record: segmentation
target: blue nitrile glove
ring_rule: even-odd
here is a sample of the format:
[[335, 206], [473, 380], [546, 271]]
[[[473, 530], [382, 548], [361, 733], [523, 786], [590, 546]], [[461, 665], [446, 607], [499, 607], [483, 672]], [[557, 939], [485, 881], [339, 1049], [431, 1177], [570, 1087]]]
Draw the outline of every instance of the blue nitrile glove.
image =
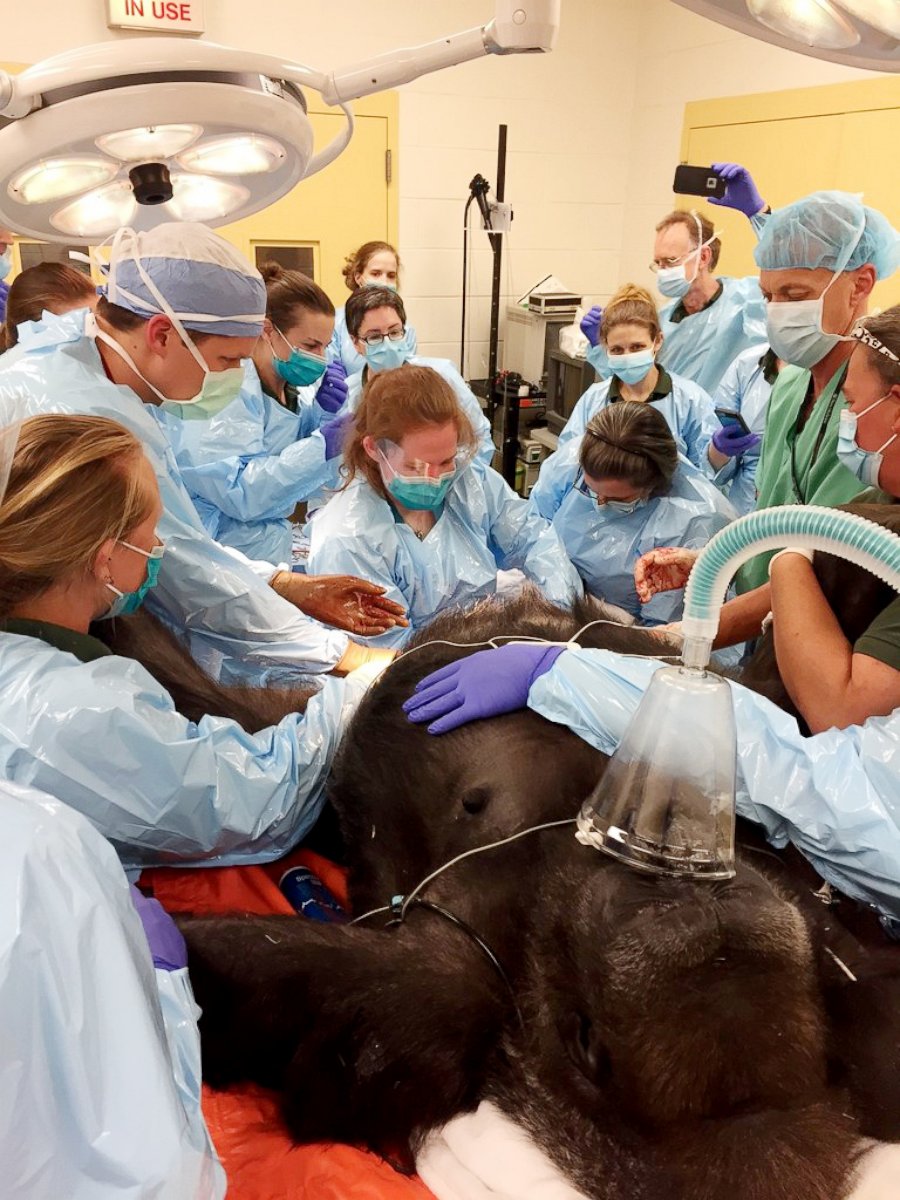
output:
[[333, 362], [328, 365], [323, 376], [315, 397], [317, 404], [327, 413], [333, 414], [339, 412], [347, 400], [348, 390], [346, 382], [347, 374], [342, 362]]
[[738, 163], [713, 163], [711, 169], [728, 183], [725, 196], [721, 198], [710, 197], [708, 202], [714, 205], [729, 207], [741, 212], [749, 218], [759, 214], [766, 206], [749, 171]]
[[720, 453], [729, 457], [736, 457], [758, 446], [762, 440], [761, 436], [755, 433], [744, 433], [739, 425], [727, 425], [716, 431], [712, 438], [712, 443], [716, 450]]
[[580, 322], [580, 328], [582, 332], [588, 340], [591, 346], [597, 346], [599, 339], [599, 332], [602, 321], [603, 313], [603, 309], [599, 306], [593, 306]]
[[187, 947], [183, 936], [171, 917], [157, 900], [146, 896], [132, 883], [130, 889], [135, 908], [141, 920], [150, 949], [154, 965], [158, 969], [172, 971], [187, 967]]
[[402, 705], [411, 722], [420, 723], [429, 722], [428, 733], [442, 734], [474, 720], [505, 714], [526, 707], [529, 690], [534, 680], [550, 669], [564, 648], [543, 643], [509, 643], [497, 648], [479, 652], [461, 659], [429, 675], [416, 686], [415, 694]]
[[347, 412], [322, 426], [320, 430], [324, 438], [326, 450], [326, 459], [331, 460], [341, 454], [344, 442], [353, 427], [354, 419], [354, 413]]

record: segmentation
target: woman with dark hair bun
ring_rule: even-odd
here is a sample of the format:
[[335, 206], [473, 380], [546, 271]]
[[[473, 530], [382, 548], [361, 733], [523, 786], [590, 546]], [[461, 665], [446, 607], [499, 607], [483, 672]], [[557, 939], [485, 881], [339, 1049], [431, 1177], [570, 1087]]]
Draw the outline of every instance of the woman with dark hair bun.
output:
[[663, 593], [642, 605], [634, 586], [634, 565], [640, 556], [659, 546], [704, 546], [711, 536], [735, 518], [737, 512], [719, 490], [678, 452], [676, 441], [663, 415], [649, 404], [620, 402], [601, 409], [589, 422], [582, 438], [560, 447], [544, 464], [529, 501], [536, 514], [551, 520], [589, 592], [621, 608], [645, 625], [658, 625], [677, 620], [682, 613], [683, 591]]

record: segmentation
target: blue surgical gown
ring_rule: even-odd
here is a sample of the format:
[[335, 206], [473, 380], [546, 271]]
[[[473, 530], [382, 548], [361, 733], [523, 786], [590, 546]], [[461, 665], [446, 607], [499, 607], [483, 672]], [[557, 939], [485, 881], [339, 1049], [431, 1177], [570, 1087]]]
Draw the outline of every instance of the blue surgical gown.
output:
[[686, 460], [681, 457], [667, 495], [655, 497], [629, 515], [599, 505], [575, 486], [583, 477], [579, 464], [580, 442], [570, 441], [545, 460], [528, 502], [537, 514], [551, 521], [589, 592], [623, 609], [642, 622], [651, 626], [681, 619], [684, 589], [659, 593], [646, 604], [639, 602], [634, 583], [634, 568], [641, 555], [660, 547], [703, 548], [712, 536], [736, 517], [734, 509], [721, 492]]
[[230, 719], [208, 716], [195, 724], [178, 713], [170, 696], [138, 662], [109, 654], [87, 663], [34, 637], [0, 631], [0, 777], [36, 787], [82, 813], [115, 846], [126, 868], [190, 863], [205, 865], [268, 861], [286, 853], [310, 830], [321, 810], [327, 773], [347, 719], [359, 696], [359, 682], [327, 677], [302, 714], [289, 714], [277, 725], [252, 734]]
[[0, 1022], [3, 1050], [0, 1066], [0, 1146], [5, 1196], [25, 1199], [112, 1200], [153, 1196], [157, 1200], [221, 1200], [227, 1184], [200, 1109], [200, 1047], [196, 1007], [186, 969], [156, 971], [124, 874], [112, 848], [82, 816], [39, 790], [0, 780]]
[[677, 322], [671, 317], [681, 303], [678, 299], [663, 307], [659, 314], [664, 341], [657, 360], [670, 372], [695, 382], [711, 394], [716, 390], [729, 365], [745, 350], [767, 339], [766, 310], [757, 275], [743, 278], [718, 277], [723, 289], [717, 300], [708, 307]]
[[[768, 344], [760, 344], [739, 355], [726, 371], [715, 394], [714, 406], [740, 412], [751, 431], [762, 436], [765, 430], [766, 412], [773, 385], [766, 380], [760, 362], [768, 350]], [[756, 472], [761, 450], [760, 445], [730, 460], [716, 473], [711, 473], [716, 484], [724, 489], [740, 516], [752, 511], [756, 508]]]
[[181, 477], [169, 439], [152, 405], [145, 405], [129, 387], [112, 383], [105, 373], [95, 340], [89, 333], [92, 316], [82, 310], [20, 326], [20, 343], [0, 358], [0, 425], [24, 417], [54, 412], [103, 416], [119, 422], [139, 438], [156, 475], [165, 509], [157, 530], [167, 546], [157, 585], [146, 599], [147, 607], [188, 640], [193, 657], [214, 677], [233, 674], [252, 680], [272, 665], [297, 674], [330, 671], [345, 653], [349, 639], [345, 633], [321, 625], [278, 596], [266, 583], [272, 572], [270, 564], [251, 564], [244, 556], [213, 541], [203, 527]]
[[[875, 905], [885, 917], [900, 922], [900, 709], [889, 716], [872, 718], [863, 725], [803, 737], [795, 719], [763, 697], [731, 682], [737, 738], [737, 814], [762, 825], [770, 842], [779, 847], [793, 842], [826, 881], [854, 898]], [[614, 752], [659, 662], [628, 657], [601, 650], [564, 651], [549, 672], [537, 679], [530, 689], [528, 706], [551, 721], [562, 724], [607, 754]]]
[[494, 470], [473, 463], [453, 482], [437, 521], [424, 540], [419, 540], [411, 528], [400, 520], [393, 506], [360, 477], [335, 496], [310, 522], [311, 537], [310, 568], [312, 572], [360, 574], [385, 588], [387, 597], [404, 605], [410, 622], [409, 630], [397, 629], [369, 640], [374, 645], [399, 646], [415, 631], [449, 606], [468, 605], [495, 592], [497, 569], [520, 569], [553, 601], [565, 605], [582, 592], [580, 581], [550, 524], [530, 513], [526, 504]]
[[[664, 395], [656, 395], [647, 401], [665, 418], [676, 440], [679, 451], [703, 472], [708, 468], [707, 452], [713, 434], [721, 426], [713, 411], [713, 402], [703, 388], [682, 377], [671, 375], [671, 391]], [[627, 402], [610, 398], [611, 379], [604, 379], [590, 386], [577, 403], [565, 427], [559, 436], [560, 448], [574, 439], [580, 441], [591, 418], [610, 404]]]
[[170, 405], [157, 410], [156, 415], [168, 432], [182, 478], [208, 534], [217, 541], [238, 550], [250, 558], [288, 567], [291, 561], [292, 528], [289, 517], [298, 503], [304, 501], [332, 477], [333, 469], [327, 462], [324, 436], [316, 429], [308, 429], [315, 407], [300, 402], [296, 415], [265, 394], [252, 359], [244, 363], [244, 384], [238, 398], [211, 419], [191, 419], [190, 406]]
[[[345, 307], [341, 306], [336, 310], [334, 331], [327, 350], [328, 356], [331, 361], [342, 362], [349, 376], [360, 371], [366, 366], [365, 358], [357, 350], [347, 329]], [[417, 338], [416, 331], [410, 324], [405, 327], [408, 341], [413, 353], [417, 350]]]

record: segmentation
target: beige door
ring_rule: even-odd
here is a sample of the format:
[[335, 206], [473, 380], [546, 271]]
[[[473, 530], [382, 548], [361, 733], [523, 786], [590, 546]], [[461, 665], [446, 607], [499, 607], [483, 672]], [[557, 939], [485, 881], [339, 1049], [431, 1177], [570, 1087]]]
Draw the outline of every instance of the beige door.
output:
[[[775, 208], [816, 190], [837, 189], [863, 194], [866, 203], [882, 211], [900, 229], [900, 171], [895, 150], [900, 140], [900, 79], [891, 78], [687, 104], [681, 154], [684, 160], [700, 166], [723, 160], [740, 162], [750, 167], [763, 195]], [[706, 209], [723, 235], [721, 269], [724, 274], [741, 275], [756, 271], [752, 255], [755, 237], [744, 216], [731, 210], [713, 207]], [[877, 286], [872, 304], [881, 308], [900, 302], [900, 273]], [[688, 197], [681, 197], [678, 205], [687, 206]]]

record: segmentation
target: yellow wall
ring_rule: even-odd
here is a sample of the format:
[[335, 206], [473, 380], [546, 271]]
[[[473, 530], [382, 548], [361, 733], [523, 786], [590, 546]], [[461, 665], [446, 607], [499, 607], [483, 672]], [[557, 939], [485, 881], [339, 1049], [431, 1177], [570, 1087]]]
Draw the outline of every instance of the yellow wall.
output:
[[[815, 190], [837, 189], [864, 194], [865, 203], [881, 211], [900, 229], [900, 172], [897, 165], [897, 146], [900, 133], [900, 77], [873, 80], [691, 103], [686, 105], [681, 151], [683, 160], [700, 166], [727, 159], [748, 165], [766, 200], [776, 208]], [[755, 238], [745, 218], [732, 210], [711, 207], [708, 211], [723, 236], [721, 269], [724, 274], [741, 275], [756, 272], [752, 254]], [[876, 287], [872, 307], [881, 308], [900, 302], [900, 274]], [[678, 206], [685, 206], [687, 198], [681, 197]]]

